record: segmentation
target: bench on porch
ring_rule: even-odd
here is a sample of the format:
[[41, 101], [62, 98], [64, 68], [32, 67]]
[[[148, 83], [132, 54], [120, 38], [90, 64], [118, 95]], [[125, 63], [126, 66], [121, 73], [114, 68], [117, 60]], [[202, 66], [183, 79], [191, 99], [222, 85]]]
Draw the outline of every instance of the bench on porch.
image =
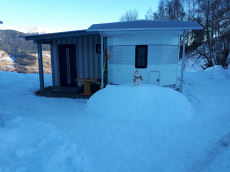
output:
[[91, 90], [91, 81], [96, 81], [99, 79], [95, 78], [77, 78], [79, 79], [75, 79], [75, 81], [84, 81], [84, 93], [81, 95], [87, 96], [91, 96], [92, 95]]

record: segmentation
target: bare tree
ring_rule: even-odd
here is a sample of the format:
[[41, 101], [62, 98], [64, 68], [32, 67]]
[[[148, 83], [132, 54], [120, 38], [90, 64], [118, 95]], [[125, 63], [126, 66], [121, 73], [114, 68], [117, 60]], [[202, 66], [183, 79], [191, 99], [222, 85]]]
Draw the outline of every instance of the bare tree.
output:
[[152, 20], [183, 20], [185, 16], [184, 8], [181, 2], [181, 0], [160, 0], [158, 5], [158, 9], [157, 12], [152, 12], [151, 8], [148, 10], [146, 16], [145, 14], [145, 19]]
[[228, 66], [228, 57], [230, 53], [230, 26], [229, 28], [230, 20], [230, 4], [229, 6], [230, 0], [198, 0], [198, 4], [201, 10], [201, 25], [203, 26], [204, 30], [204, 42], [201, 47], [200, 47], [196, 50], [197, 54], [200, 57], [206, 59], [207, 61], [206, 67], [209, 67], [215, 65], [221, 65], [225, 68], [229, 67]]
[[139, 16], [138, 13], [139, 12], [135, 9], [127, 11], [124, 15], [122, 15], [119, 19], [119, 21], [128, 21], [137, 20]]
[[160, 0], [159, 2], [157, 11], [153, 12], [151, 8], [147, 11], [145, 18], [149, 20], [169, 20], [192, 21], [197, 21], [203, 28], [203, 30], [193, 30], [188, 32], [186, 39], [186, 52], [191, 51], [196, 52], [196, 56], [207, 60], [207, 67], [215, 65], [221, 65], [225, 68], [229, 65], [230, 61], [230, 0]]
[[183, 20], [185, 16], [184, 8], [181, 2], [181, 0], [166, 0], [166, 11], [168, 19], [169, 20]]
[[167, 12], [165, 7], [166, 3], [166, 1], [165, 0], [161, 0], [160, 2], [159, 0], [158, 13], [154, 13], [155, 21], [156, 19], [161, 20], [167, 20]]
[[145, 14], [145, 19], [148, 20], [167, 20], [166, 5], [165, 6], [166, 2], [165, 0], [160, 0], [158, 5], [158, 9], [157, 12], [153, 12], [150, 6], [149, 10], [147, 12], [146, 16]]
[[154, 20], [154, 14], [151, 7], [150, 6], [149, 11], [148, 9], [146, 16], [145, 14], [145, 19], [148, 20]]

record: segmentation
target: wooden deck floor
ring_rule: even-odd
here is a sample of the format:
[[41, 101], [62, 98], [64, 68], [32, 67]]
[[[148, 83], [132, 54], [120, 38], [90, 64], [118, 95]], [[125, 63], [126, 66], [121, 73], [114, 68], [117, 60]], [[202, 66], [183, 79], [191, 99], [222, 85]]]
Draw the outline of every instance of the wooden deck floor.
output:
[[[42, 97], [49, 97], [60, 98], [64, 98], [79, 99], [88, 99], [92, 96], [85, 96], [81, 95], [84, 93], [82, 92], [77, 91], [79, 92], [53, 92], [52, 93], [53, 89], [48, 89], [50, 90], [45, 90], [44, 96], [43, 94]], [[42, 95], [38, 94], [36, 95], [40, 96]]]

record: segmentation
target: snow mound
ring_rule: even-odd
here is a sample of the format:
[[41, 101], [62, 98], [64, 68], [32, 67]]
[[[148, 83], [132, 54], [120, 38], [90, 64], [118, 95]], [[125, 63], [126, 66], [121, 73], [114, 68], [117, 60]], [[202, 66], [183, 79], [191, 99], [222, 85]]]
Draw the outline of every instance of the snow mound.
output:
[[116, 86], [112, 85], [107, 85], [106, 88], [97, 92], [91, 97], [87, 103], [88, 110], [97, 115], [101, 115], [109, 117], [116, 119], [132, 121], [155, 122], [162, 122], [183, 121], [192, 118], [192, 107], [191, 105], [184, 95], [174, 90], [169, 88], [165, 88], [146, 84], [141, 86], [125, 85]]
[[205, 72], [211, 75], [211, 76], [218, 77], [222, 75], [225, 75], [227, 70], [225, 69], [220, 65], [215, 65], [215, 66], [207, 68], [204, 72]]
[[220, 65], [215, 65], [215, 66], [207, 68], [205, 71], [205, 72], [209, 72], [220, 73], [224, 72], [226, 70]]

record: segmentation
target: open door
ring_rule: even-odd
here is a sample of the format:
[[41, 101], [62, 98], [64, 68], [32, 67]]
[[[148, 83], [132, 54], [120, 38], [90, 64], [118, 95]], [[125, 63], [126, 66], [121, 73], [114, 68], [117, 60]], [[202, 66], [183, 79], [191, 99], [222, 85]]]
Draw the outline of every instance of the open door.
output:
[[60, 78], [60, 86], [63, 87], [77, 87], [77, 82], [74, 80], [77, 79], [77, 71], [76, 54], [76, 45], [74, 44], [60, 44], [62, 45], [58, 45], [59, 56], [59, 60]]

